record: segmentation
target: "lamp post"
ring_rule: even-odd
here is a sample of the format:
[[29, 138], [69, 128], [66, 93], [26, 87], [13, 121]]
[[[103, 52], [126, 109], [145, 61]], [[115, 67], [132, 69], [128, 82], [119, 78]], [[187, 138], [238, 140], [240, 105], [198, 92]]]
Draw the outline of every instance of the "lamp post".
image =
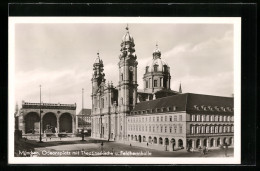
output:
[[42, 123], [41, 116], [41, 84], [40, 87], [40, 108], [39, 106], [40, 110], [40, 138], [39, 142], [42, 143], [43, 142], [42, 140], [41, 131], [42, 133], [41, 126], [42, 128], [41, 121]]
[[83, 107], [84, 103], [84, 88], [82, 88], [82, 141], [84, 141], [84, 118], [83, 111], [84, 105]]

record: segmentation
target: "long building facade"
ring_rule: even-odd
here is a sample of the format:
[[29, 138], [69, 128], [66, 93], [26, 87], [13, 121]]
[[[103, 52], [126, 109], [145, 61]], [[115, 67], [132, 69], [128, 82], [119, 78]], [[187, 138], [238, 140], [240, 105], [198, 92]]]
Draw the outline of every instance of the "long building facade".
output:
[[[143, 90], [138, 90], [137, 73], [138, 60], [135, 51], [135, 45], [133, 36], [131, 36], [127, 26], [126, 33], [122, 39], [118, 65], [118, 73], [119, 81], [117, 87], [111, 82], [106, 83], [103, 60], [98, 55], [93, 65], [92, 86], [92, 106], [91, 123], [92, 137], [120, 141], [131, 141], [156, 145], [165, 147], [167, 145], [169, 149], [191, 147], [198, 148], [199, 146], [216, 147], [224, 143], [233, 144], [233, 138], [234, 124], [233, 119], [234, 115], [233, 108], [233, 97], [225, 97], [186, 93], [182, 94], [181, 85], [178, 92], [171, 90], [171, 80], [170, 67], [162, 58], [161, 52], [156, 43], [156, 49], [152, 52], [152, 57], [144, 69], [143, 81], [144, 85]], [[172, 91], [175, 95], [156, 99], [155, 93], [162, 90]]]

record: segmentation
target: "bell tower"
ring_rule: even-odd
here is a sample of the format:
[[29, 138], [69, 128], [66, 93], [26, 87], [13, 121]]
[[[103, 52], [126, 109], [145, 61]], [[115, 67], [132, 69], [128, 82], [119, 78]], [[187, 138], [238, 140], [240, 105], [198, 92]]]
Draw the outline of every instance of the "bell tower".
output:
[[[100, 90], [104, 87], [101, 85], [104, 85], [106, 80], [105, 79], [104, 68], [103, 61], [100, 59], [99, 54], [100, 53], [97, 53], [97, 57], [93, 65], [93, 73], [91, 81], [92, 81], [92, 109], [96, 108], [98, 105], [97, 97], [98, 93], [98, 90]], [[102, 92], [101, 90], [100, 92]]]
[[123, 36], [121, 44], [121, 53], [119, 56], [120, 60], [118, 64], [119, 68], [119, 76], [118, 95], [119, 117], [119, 130], [118, 135], [119, 140], [123, 140], [126, 136], [126, 117], [135, 106], [137, 102], [137, 68], [138, 62], [136, 61], [137, 57], [135, 53], [135, 46], [133, 37], [132, 37], [129, 32], [129, 28], [127, 25], [126, 30], [126, 34]]

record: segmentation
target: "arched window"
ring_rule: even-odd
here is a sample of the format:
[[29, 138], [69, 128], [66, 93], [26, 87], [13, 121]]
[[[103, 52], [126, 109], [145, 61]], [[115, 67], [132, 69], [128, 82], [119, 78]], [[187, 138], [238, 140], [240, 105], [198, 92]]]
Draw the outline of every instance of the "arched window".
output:
[[230, 116], [228, 116], [227, 119], [228, 122], [230, 122]]
[[194, 134], [194, 126], [191, 126], [191, 133]]
[[179, 129], [179, 133], [182, 133], [182, 126], [180, 126]]
[[231, 126], [231, 132], [234, 132], [234, 126]]
[[215, 126], [215, 133], [218, 133], [218, 126]]
[[158, 72], [158, 65], [154, 65], [154, 72]]
[[220, 123], [221, 121], [222, 123], [223, 118], [221, 115], [219, 118]]
[[155, 87], [159, 86], [157, 84], [157, 80], [154, 80], [154, 87]]
[[222, 133], [222, 126], [219, 126], [219, 133]]
[[224, 116], [223, 119], [224, 122], [226, 122], [226, 116]]
[[170, 125], [169, 130], [171, 134], [172, 132], [172, 127]]
[[101, 108], [104, 108], [104, 100], [105, 99], [101, 98]]
[[206, 115], [206, 121], [209, 121], [209, 115]]
[[223, 126], [223, 133], [227, 132], [226, 131], [226, 126]]
[[209, 133], [209, 126], [206, 126], [206, 133]]
[[214, 116], [212, 115], [211, 117], [211, 121], [214, 121]]
[[202, 115], [202, 121], [205, 121], [205, 115]]
[[214, 133], [214, 126], [211, 126], [211, 133]]
[[205, 133], [205, 126], [202, 126], [201, 129], [201, 133]]
[[197, 126], [197, 132], [195, 133], [199, 134], [200, 132], [200, 126]]
[[200, 121], [200, 115], [197, 115], [197, 121]]
[[218, 116], [216, 115], [215, 117], [215, 121], [218, 121]]

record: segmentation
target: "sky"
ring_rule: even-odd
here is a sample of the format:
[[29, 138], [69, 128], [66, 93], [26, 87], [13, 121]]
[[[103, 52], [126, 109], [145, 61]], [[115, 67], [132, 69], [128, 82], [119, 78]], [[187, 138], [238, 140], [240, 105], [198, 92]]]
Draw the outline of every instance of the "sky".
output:
[[[125, 28], [127, 24], [115, 23], [94, 24], [86, 23], [19, 23], [15, 27], [15, 100], [21, 108], [22, 99], [23, 101], [35, 103], [39, 102], [40, 85], [41, 85], [42, 99], [43, 103], [48, 103], [77, 104], [77, 113], [82, 109], [82, 88], [84, 88], [84, 108], [91, 108], [91, 79], [93, 71], [93, 63], [97, 56], [98, 51], [104, 63], [105, 78], [108, 82], [112, 81], [114, 85], [118, 85], [118, 66], [120, 50], [120, 45], [123, 36], [126, 32]], [[166, 61], [170, 67], [171, 77], [171, 90], [178, 90], [181, 82], [183, 93], [192, 93], [205, 94], [230, 97], [233, 93], [234, 82], [233, 59], [234, 55], [233, 28], [233, 24], [139, 24], [131, 23], [129, 26], [129, 32], [134, 37], [138, 66], [138, 89], [143, 90], [143, 83], [142, 79], [145, 69], [146, 64], [152, 59], [152, 54], [156, 46], [156, 41], [162, 53], [162, 59]]]

